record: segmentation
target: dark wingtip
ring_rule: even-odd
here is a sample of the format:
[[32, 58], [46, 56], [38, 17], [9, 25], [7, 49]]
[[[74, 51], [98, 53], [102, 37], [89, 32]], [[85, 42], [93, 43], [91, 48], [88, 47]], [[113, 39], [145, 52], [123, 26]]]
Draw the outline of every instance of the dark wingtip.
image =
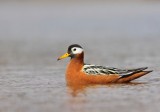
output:
[[148, 70], [150, 71], [145, 71], [143, 72], [149, 73], [153, 72], [153, 70]]
[[116, 82], [121, 83], [126, 83], [138, 78], [143, 76], [153, 71], [154, 70], [149, 70], [147, 71], [142, 71], [135, 73], [132, 74], [124, 77], [122, 77]]
[[142, 71], [149, 68], [147, 67], [141, 67], [143, 68], [140, 68], [138, 69]]
[[136, 72], [134, 73], [138, 72], [143, 71], [149, 68], [147, 67], [142, 67], [140, 68], [134, 69], [134, 71], [133, 73]]

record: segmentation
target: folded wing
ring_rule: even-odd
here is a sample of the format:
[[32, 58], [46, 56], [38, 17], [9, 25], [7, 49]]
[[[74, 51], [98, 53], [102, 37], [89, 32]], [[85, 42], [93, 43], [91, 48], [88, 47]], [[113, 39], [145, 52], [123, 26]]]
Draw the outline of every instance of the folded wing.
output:
[[115, 75], [115, 74], [120, 76], [122, 79], [122, 77], [126, 77], [131, 75], [142, 71], [148, 68], [146, 67], [145, 67], [134, 69], [120, 69], [111, 67], [107, 67], [94, 65], [85, 64], [83, 68], [83, 72], [84, 72], [89, 75]]

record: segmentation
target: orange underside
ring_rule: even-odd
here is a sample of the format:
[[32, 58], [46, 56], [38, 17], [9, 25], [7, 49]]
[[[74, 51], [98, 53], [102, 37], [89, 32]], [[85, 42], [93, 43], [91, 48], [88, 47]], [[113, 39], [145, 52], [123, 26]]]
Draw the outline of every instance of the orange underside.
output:
[[66, 74], [66, 80], [68, 84], [100, 84], [115, 83], [126, 83], [138, 78], [148, 73], [147, 71], [143, 71], [145, 72], [140, 72], [124, 78], [120, 78], [120, 76], [118, 75], [105, 75], [107, 76], [103, 75], [87, 75], [81, 72], [77, 73], [70, 74]]
[[146, 74], [150, 72], [148, 71], [144, 71], [136, 73], [127, 77], [121, 78], [120, 77], [118, 74], [110, 75], [94, 75], [94, 74], [92, 75], [86, 74], [83, 72], [81, 70], [83, 66], [83, 57], [80, 57], [84, 55], [79, 55], [79, 57], [71, 59], [71, 60], [68, 66], [66, 73], [66, 78], [67, 84], [99, 84], [116, 83], [124, 83], [129, 82]]

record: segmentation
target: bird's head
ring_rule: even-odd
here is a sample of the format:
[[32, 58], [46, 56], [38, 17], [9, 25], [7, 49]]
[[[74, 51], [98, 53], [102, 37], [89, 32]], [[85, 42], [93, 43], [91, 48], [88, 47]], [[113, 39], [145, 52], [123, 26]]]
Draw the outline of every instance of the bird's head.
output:
[[59, 60], [69, 57], [70, 57], [72, 58], [70, 59], [75, 58], [83, 54], [83, 52], [84, 52], [82, 47], [81, 46], [77, 44], [72, 44], [74, 45], [70, 45], [68, 48], [68, 49], [67, 53], [66, 53], [58, 58], [57, 60]]

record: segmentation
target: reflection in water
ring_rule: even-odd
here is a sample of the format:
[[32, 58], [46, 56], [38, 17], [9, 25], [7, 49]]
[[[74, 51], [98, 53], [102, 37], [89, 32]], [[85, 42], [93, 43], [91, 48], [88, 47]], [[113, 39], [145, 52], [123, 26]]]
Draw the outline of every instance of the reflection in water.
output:
[[85, 97], [87, 94], [87, 90], [90, 89], [95, 89], [103, 87], [108, 88], [120, 88], [125, 86], [129, 87], [127, 86], [135, 86], [139, 85], [146, 84], [145, 82], [131, 82], [127, 83], [115, 84], [109, 84], [103, 85], [95, 84], [81, 85], [76, 84], [78, 85], [75, 84], [71, 85], [67, 85], [68, 89], [68, 91], [71, 95], [71, 96], [75, 97], [81, 94], [83, 94]]
[[89, 85], [68, 85], [69, 91], [70, 94], [74, 97], [75, 97], [80, 93], [85, 95], [86, 89]]
[[[117, 106], [121, 106], [121, 104], [115, 104], [114, 101], [117, 101], [123, 104], [125, 97], [128, 97], [127, 93], [132, 90], [129, 90], [131, 87], [134, 92], [134, 89], [132, 88], [139, 88], [144, 87], [142, 86], [146, 84], [144, 83], [131, 82], [131, 83], [120, 84], [116, 84], [98, 85], [67, 85], [69, 96], [68, 98], [70, 98], [66, 101], [66, 105], [67, 109], [74, 112], [75, 111], [80, 112], [84, 111], [89, 110], [93, 112], [95, 112], [100, 111], [104, 109], [109, 108], [113, 109], [115, 105]], [[117, 97], [114, 97], [116, 93]], [[102, 107], [100, 108], [95, 108], [97, 107]], [[116, 107], [115, 110], [117, 110]], [[121, 96], [122, 95], [124, 96]]]

